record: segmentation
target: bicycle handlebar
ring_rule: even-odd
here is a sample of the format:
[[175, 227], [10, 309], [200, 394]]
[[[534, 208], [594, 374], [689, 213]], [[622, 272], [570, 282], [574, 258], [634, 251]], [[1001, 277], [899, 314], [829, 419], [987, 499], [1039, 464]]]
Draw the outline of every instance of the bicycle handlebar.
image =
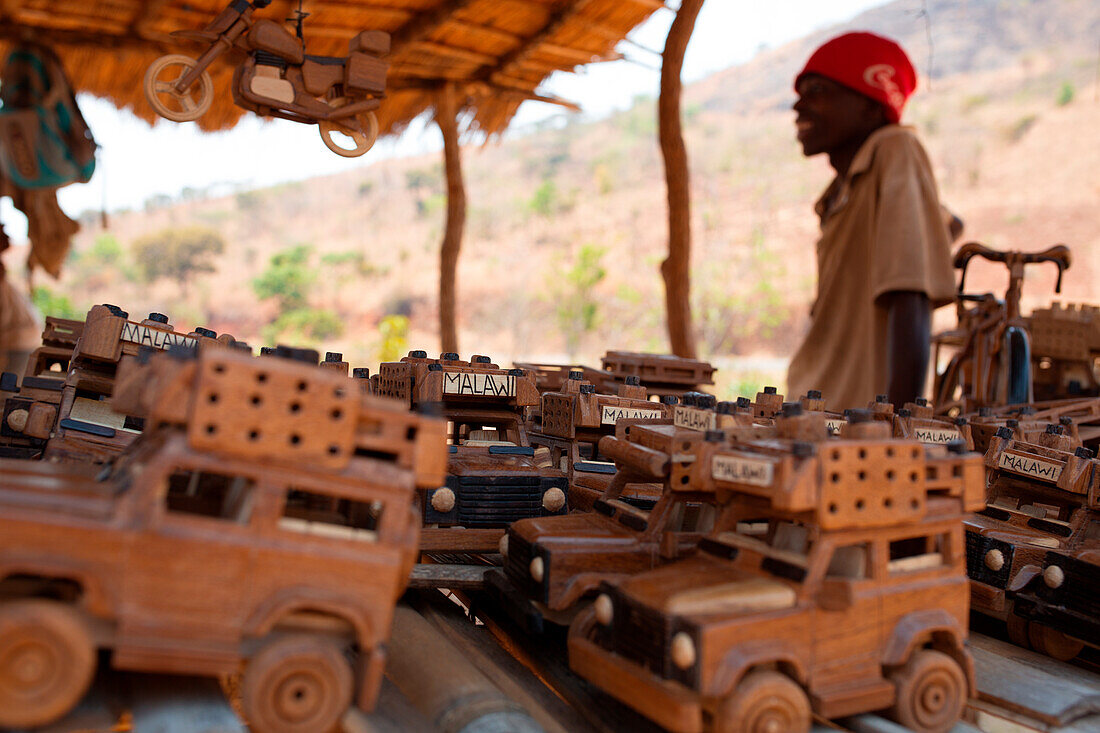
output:
[[977, 242], [971, 241], [962, 245], [956, 253], [953, 262], [954, 267], [961, 270], [958, 292], [963, 293], [966, 272], [969, 262], [976, 256], [992, 262], [1000, 262], [1010, 268], [1017, 263], [1025, 265], [1046, 262], [1050, 262], [1058, 268], [1058, 275], [1054, 292], [1060, 294], [1062, 275], [1072, 262], [1069, 248], [1062, 244], [1053, 245], [1042, 252], [997, 251]]

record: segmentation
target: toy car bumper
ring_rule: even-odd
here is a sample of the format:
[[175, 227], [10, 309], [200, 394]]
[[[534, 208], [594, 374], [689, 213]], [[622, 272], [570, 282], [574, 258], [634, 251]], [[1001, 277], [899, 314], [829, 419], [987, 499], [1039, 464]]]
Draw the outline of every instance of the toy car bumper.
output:
[[571, 634], [568, 643], [570, 668], [610, 695], [667, 729], [681, 733], [700, 733], [703, 729], [702, 705], [697, 696], [682, 685], [655, 677], [652, 673], [584, 638]]

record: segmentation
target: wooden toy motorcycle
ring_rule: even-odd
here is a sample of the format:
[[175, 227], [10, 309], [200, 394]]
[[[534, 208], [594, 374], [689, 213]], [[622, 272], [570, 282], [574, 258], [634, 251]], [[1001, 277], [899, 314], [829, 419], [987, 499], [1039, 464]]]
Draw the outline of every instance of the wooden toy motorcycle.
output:
[[[157, 114], [177, 122], [196, 120], [211, 108], [214, 92], [208, 68], [219, 56], [235, 49], [247, 55], [233, 75], [232, 90], [235, 104], [262, 116], [272, 116], [308, 124], [318, 123], [323, 142], [330, 150], [344, 157], [357, 157], [369, 151], [380, 131], [374, 112], [384, 94], [388, 63], [379, 58], [389, 52], [390, 36], [382, 31], [363, 31], [349, 41], [348, 57], [326, 57], [305, 54], [301, 24], [307, 14], [297, 11], [297, 37], [274, 20], [253, 18], [254, 11], [268, 7], [272, 0], [233, 0], [203, 31], [175, 31], [173, 36], [210, 45], [197, 60], [185, 55], [171, 54], [160, 57], [149, 66], [144, 81], [144, 93]], [[355, 147], [345, 148], [333, 140], [333, 131], [351, 138]]]
[[[933, 337], [935, 347], [934, 364], [938, 364], [940, 349], [945, 346], [953, 352], [943, 372], [936, 375], [934, 385], [935, 402], [940, 412], [957, 411], [964, 413], [983, 407], [1033, 402], [1030, 339], [1026, 321], [1020, 314], [1020, 304], [1025, 265], [1047, 262], [1054, 264], [1059, 270], [1054, 292], [1060, 293], [1062, 274], [1071, 264], [1070, 250], [1064, 245], [1055, 245], [1041, 252], [996, 251], [976, 242], [967, 242], [956, 252], [953, 265], [961, 271], [956, 301], [959, 327]], [[967, 267], [974, 256], [1004, 264], [1009, 272], [1009, 285], [1003, 301], [988, 293], [979, 295], [964, 293], [964, 286]]]

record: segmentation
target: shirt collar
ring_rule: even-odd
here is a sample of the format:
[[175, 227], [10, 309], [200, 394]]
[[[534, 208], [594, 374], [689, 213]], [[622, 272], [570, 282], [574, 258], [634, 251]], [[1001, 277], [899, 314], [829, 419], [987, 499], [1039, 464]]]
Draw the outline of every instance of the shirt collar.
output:
[[843, 179], [839, 176], [835, 177], [815, 204], [814, 208], [816, 213], [823, 221], [830, 212], [826, 210], [826, 203], [832, 201], [831, 211], [837, 209], [847, 199], [847, 190], [855, 177], [867, 171], [873, 162], [875, 151], [881, 140], [894, 134], [900, 130], [911, 130], [911, 127], [894, 124], [887, 124], [871, 133], [861, 146], [854, 157], [847, 173]]

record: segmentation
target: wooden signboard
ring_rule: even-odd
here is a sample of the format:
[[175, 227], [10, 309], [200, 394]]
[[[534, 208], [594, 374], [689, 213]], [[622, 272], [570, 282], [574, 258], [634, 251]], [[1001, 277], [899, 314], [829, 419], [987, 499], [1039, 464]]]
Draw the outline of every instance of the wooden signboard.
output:
[[1044, 459], [1040, 457], [1006, 450], [998, 458], [997, 467], [1021, 475], [1056, 484], [1061, 475], [1064, 466], [1057, 462]]
[[443, 371], [443, 395], [494, 397], [516, 397], [516, 377], [512, 375], [459, 371]]
[[601, 409], [601, 425], [615, 425], [620, 419], [660, 419], [664, 416], [662, 411], [658, 409], [649, 409], [626, 407], [611, 405], [603, 405]]

